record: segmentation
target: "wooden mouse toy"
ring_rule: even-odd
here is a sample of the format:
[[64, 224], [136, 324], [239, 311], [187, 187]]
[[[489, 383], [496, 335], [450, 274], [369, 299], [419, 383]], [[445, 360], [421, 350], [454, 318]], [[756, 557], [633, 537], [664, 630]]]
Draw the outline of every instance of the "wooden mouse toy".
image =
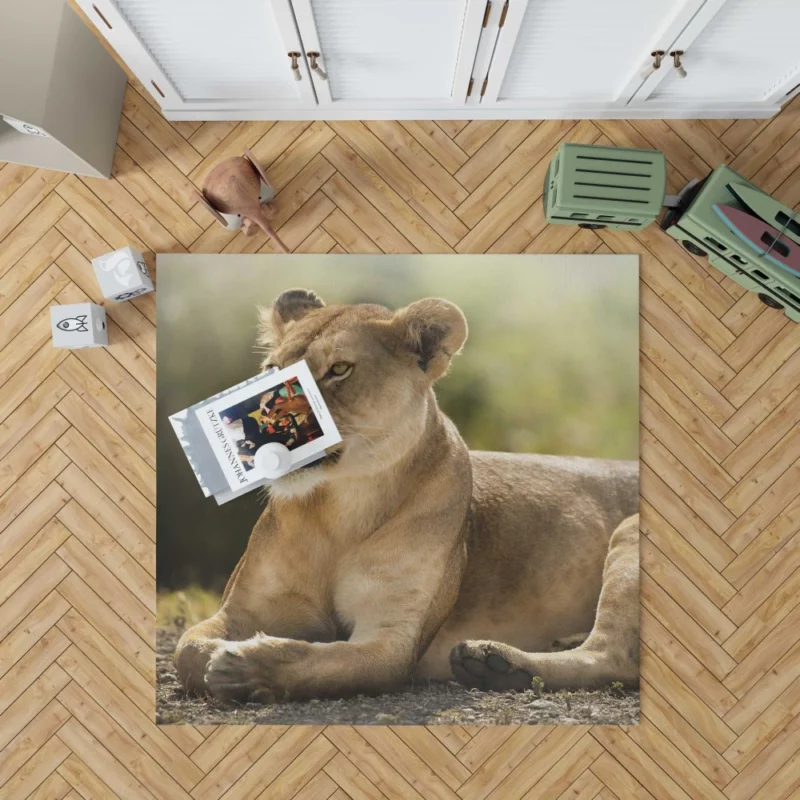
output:
[[246, 150], [243, 156], [226, 159], [214, 167], [208, 175], [200, 198], [212, 215], [226, 228], [235, 229], [241, 226], [246, 236], [252, 236], [259, 227], [275, 241], [282, 252], [289, 253], [289, 249], [276, 234], [269, 221], [276, 212], [261, 196], [262, 183], [269, 189], [270, 195], [274, 194], [266, 174], [250, 151]]

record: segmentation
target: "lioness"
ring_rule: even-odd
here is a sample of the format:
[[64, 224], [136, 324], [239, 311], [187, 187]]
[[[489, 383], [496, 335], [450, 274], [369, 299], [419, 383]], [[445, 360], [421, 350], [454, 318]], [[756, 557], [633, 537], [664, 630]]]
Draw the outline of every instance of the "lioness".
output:
[[440, 411], [432, 388], [465, 343], [468, 324], [459, 308], [443, 299], [423, 299], [395, 312], [376, 305], [327, 306], [313, 292], [301, 289], [283, 292], [270, 309], [261, 312], [259, 343], [267, 352], [261, 368], [307, 360], [344, 441], [320, 463], [280, 478], [226, 587], [219, 612], [184, 633], [175, 652], [179, 675], [186, 688], [227, 700], [300, 699], [387, 691], [413, 678], [450, 679], [485, 689], [525, 689], [537, 675], [549, 689], [595, 687], [617, 681], [634, 685], [638, 679], [638, 517], [637, 463], [469, 451], [452, 422]]

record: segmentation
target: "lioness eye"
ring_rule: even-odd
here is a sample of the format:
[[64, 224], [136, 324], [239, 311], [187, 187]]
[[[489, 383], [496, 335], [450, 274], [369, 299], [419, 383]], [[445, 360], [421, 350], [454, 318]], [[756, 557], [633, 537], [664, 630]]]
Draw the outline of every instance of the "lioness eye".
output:
[[352, 368], [352, 364], [345, 362], [337, 362], [332, 365], [328, 373], [332, 376], [341, 377], [347, 374]]

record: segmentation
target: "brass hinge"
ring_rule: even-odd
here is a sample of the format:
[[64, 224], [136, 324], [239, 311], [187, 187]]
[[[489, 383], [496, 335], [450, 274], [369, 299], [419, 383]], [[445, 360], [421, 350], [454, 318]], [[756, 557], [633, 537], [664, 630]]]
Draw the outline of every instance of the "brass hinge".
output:
[[491, 0], [487, 0], [487, 2], [483, 19], [482, 25], [483, 29], [487, 27], [488, 20], [491, 10], [492, 5]]
[[471, 77], [469, 81], [468, 88], [466, 95], [468, 97], [471, 95], [474, 83], [474, 78]]
[[503, 27], [505, 22], [509, 6], [509, 0], [506, 0], [502, 10], [500, 19], [498, 27], [501, 28]]
[[486, 91], [488, 82], [488, 74], [486, 78], [485, 78], [481, 89], [480, 96], [483, 97]]

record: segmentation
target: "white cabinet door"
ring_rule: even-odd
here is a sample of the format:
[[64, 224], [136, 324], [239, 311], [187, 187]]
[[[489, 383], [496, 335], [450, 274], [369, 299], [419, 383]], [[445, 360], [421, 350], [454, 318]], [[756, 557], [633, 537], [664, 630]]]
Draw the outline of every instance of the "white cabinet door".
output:
[[138, 0], [76, 0], [143, 84], [166, 110], [189, 111], [196, 108], [210, 111], [232, 109], [289, 109], [317, 106], [314, 92], [304, 61], [300, 58], [297, 72], [291, 69], [290, 52], [300, 52], [300, 42], [288, 0]]
[[316, 71], [312, 77], [322, 116], [327, 108], [335, 112], [337, 107], [360, 109], [445, 108], [464, 105], [487, 0], [291, 0], [307, 63], [317, 52], [316, 63], [325, 76]]
[[670, 62], [642, 86], [635, 96], [633, 104], [647, 104], [703, 109], [714, 103], [783, 103], [799, 90], [800, 78], [800, 0], [709, 0], [702, 11], [668, 48], [672, 51], [684, 51], [681, 60], [686, 74], [683, 78]]
[[660, 49], [661, 42], [672, 41], [702, 5], [703, 0], [524, 0], [509, 0], [507, 15], [488, 70], [481, 106], [542, 108], [567, 111], [572, 107], [589, 108], [595, 103], [599, 108], [625, 104], [642, 83], [641, 72], [652, 60], [650, 52]]

